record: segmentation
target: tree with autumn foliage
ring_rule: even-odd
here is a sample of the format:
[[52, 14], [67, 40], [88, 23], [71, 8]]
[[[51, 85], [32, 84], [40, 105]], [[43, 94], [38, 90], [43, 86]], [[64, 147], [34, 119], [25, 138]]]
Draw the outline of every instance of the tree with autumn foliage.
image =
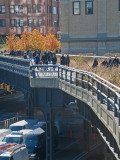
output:
[[7, 39], [7, 46], [8, 44], [9, 51], [14, 50], [16, 51], [21, 50], [25, 51], [30, 50], [34, 50], [34, 51], [38, 50], [45, 51], [54, 51], [58, 49], [60, 49], [61, 45], [61, 43], [56, 39], [55, 35], [49, 32], [48, 33], [46, 36], [46, 37], [42, 35], [41, 35], [39, 31], [35, 29], [35, 30], [31, 31], [33, 32], [24, 31], [22, 35], [21, 34], [21, 38], [15, 36], [14, 32], [12, 31], [14, 30], [10, 30], [10, 35], [6, 37]]
[[15, 44], [15, 35], [13, 30], [11, 29], [10, 28], [10, 33], [7, 37], [6, 35], [6, 43], [8, 47], [9, 52], [10, 51], [14, 50]]
[[39, 31], [36, 29], [34, 29], [31, 33], [31, 46], [32, 50], [36, 50], [34, 51], [38, 50], [42, 50], [41, 51], [45, 50], [45, 37], [41, 35]]
[[24, 31], [22, 35], [21, 36], [21, 50], [26, 51], [31, 49], [31, 33], [27, 31]]
[[50, 32], [49, 31], [45, 39], [45, 50], [48, 51], [53, 51], [57, 50], [61, 48], [61, 44], [60, 41], [58, 41], [54, 34], [53, 34]]

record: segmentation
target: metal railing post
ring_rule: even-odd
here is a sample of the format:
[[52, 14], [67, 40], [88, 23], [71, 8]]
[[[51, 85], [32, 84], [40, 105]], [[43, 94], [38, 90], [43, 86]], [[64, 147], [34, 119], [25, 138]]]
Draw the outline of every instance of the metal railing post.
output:
[[118, 119], [118, 123], [120, 127], [120, 96], [119, 99], [119, 106]]
[[115, 92], [114, 95], [114, 116], [117, 117], [117, 107], [116, 109], [117, 97]]
[[107, 110], [110, 110], [110, 104], [109, 100], [110, 96], [110, 91], [108, 87], [107, 89]]
[[92, 93], [94, 96], [94, 87], [93, 89], [94, 85], [94, 79], [92, 77]]
[[88, 92], [90, 89], [90, 83], [89, 85], [90, 80], [90, 76], [88, 74]]
[[63, 79], [63, 68], [61, 68], [61, 79]]
[[76, 71], [76, 86], [78, 86], [78, 73]]
[[59, 65], [58, 67], [58, 79], [59, 77]]
[[82, 72], [81, 77], [81, 87], [84, 88], [84, 83], [83, 82], [84, 76]]
[[70, 69], [70, 83], [72, 83], [72, 71]]
[[99, 91], [99, 82], [97, 80], [97, 100], [100, 100], [99, 94], [100, 96]]
[[103, 90], [103, 86], [104, 85], [100, 84], [100, 101], [102, 105], [103, 101], [102, 92]]
[[67, 69], [65, 69], [65, 81], [67, 81]]

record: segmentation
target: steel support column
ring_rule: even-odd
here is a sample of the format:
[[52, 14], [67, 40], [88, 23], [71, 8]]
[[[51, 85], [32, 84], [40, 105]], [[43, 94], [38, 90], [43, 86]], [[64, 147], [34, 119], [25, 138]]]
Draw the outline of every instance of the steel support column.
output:
[[87, 152], [89, 152], [90, 147], [89, 136], [89, 129], [90, 131], [89, 127], [89, 123], [88, 122], [84, 120], [83, 124], [84, 122], [83, 126], [84, 124], [84, 150]]
[[53, 114], [54, 116], [53, 111], [53, 110], [51, 106], [48, 104], [47, 103], [46, 112], [45, 110], [46, 120], [46, 160], [54, 160], [53, 149], [53, 129], [54, 121]]

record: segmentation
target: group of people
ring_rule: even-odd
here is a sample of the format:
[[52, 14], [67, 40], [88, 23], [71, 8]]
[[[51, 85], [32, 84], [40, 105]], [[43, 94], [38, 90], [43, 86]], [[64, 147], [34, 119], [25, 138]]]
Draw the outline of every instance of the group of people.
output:
[[70, 58], [68, 54], [65, 58], [64, 54], [63, 53], [60, 59], [60, 63], [61, 65], [65, 65], [69, 67], [70, 62]]
[[[117, 69], [120, 63], [120, 61], [116, 55], [115, 58], [112, 59], [110, 56], [109, 60], [105, 59], [101, 64], [101, 66], [112, 68], [113, 67], [117, 67]], [[93, 63], [92, 68], [94, 68], [98, 66], [98, 60], [95, 58]]]
[[[32, 59], [33, 57], [35, 64], [39, 64], [42, 65], [43, 64], [48, 65], [48, 63], [51, 64], [51, 62], [54, 66], [57, 62], [57, 58], [55, 53], [50, 52], [46, 53], [48, 52], [41, 53], [40, 51], [33, 51], [35, 52], [31, 51], [27, 51], [24, 55], [24, 59]], [[69, 55], [65, 56], [64, 55], [63, 53], [62, 56], [60, 58], [60, 63], [61, 65], [65, 65], [69, 67], [70, 62], [70, 58]]]

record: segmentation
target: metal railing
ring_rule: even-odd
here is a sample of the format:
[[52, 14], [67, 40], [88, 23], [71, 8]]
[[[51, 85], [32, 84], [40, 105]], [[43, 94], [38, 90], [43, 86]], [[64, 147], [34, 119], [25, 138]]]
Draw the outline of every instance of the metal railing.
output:
[[26, 67], [30, 67], [30, 60], [25, 59], [21, 58], [12, 57], [4, 56], [0, 56], [0, 61], [2, 62], [9, 63], [13, 65], [14, 63], [14, 65], [18, 65]]
[[0, 69], [1, 69], [11, 72], [21, 75], [27, 77], [29, 77], [29, 71], [31, 62], [30, 60], [26, 60], [21, 58], [17, 58], [9, 57], [0, 56]]
[[44, 77], [49, 78], [51, 78], [49, 77], [54, 78], [58, 78], [58, 69], [59, 65], [53, 65], [49, 64], [51, 65], [34, 65], [30, 67], [30, 76], [32, 76], [34, 78], [46, 78]]
[[81, 70], [75, 69], [69, 67], [58, 65], [35, 65], [30, 67], [31, 73], [30, 75], [34, 78], [57, 78], [65, 81], [75, 85], [75, 86], [80, 87], [87, 90], [92, 92], [92, 95], [96, 96], [98, 101], [100, 101], [101, 104], [105, 104], [107, 106], [107, 110], [114, 112], [114, 117], [118, 117], [118, 122], [120, 126], [120, 88], [107, 81], [95, 74], [94, 73]]
[[97, 96], [97, 100], [100, 101], [101, 104], [105, 104], [107, 106], [107, 110], [113, 111], [114, 113], [114, 117], [118, 117], [118, 122], [120, 126], [120, 96], [119, 91], [120, 93], [120, 88], [107, 81], [93, 73], [81, 70], [74, 69], [69, 67], [70, 68], [63, 66], [59, 66], [58, 69], [58, 78], [68, 82], [84, 89], [87, 89], [88, 91], [92, 91], [92, 94], [96, 96]]

